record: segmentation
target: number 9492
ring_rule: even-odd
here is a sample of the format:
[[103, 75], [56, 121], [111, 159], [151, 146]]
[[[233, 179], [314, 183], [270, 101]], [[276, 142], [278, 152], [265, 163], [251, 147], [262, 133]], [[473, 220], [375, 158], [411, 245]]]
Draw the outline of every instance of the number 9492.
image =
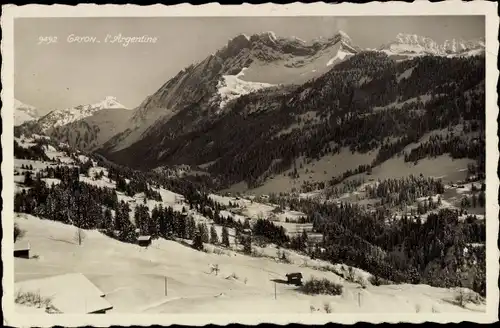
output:
[[50, 44], [57, 43], [57, 37], [55, 36], [39, 36], [38, 39], [38, 45], [43, 44]]

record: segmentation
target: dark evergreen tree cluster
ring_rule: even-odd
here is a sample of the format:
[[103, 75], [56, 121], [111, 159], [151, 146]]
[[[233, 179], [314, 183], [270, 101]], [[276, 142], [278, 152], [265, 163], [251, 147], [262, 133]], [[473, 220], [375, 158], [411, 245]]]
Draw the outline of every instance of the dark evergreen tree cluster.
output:
[[442, 181], [431, 178], [426, 178], [422, 176], [415, 176], [411, 175], [407, 177], [398, 179], [388, 179], [382, 180], [375, 186], [366, 186], [366, 193], [369, 198], [379, 198], [382, 200], [382, 204], [387, 204], [389, 207], [413, 204], [418, 198], [431, 196], [444, 193], [444, 185]]
[[484, 137], [480, 138], [463, 138], [456, 136], [447, 135], [444, 137], [441, 135], [434, 135], [427, 141], [414, 148], [408, 153], [406, 154], [404, 158], [406, 162], [416, 162], [427, 157], [436, 157], [444, 154], [449, 153], [452, 158], [471, 158], [476, 159], [480, 157], [481, 153], [485, 153], [485, 141]]
[[272, 222], [266, 219], [258, 219], [255, 223], [252, 228], [253, 235], [263, 237], [269, 241], [274, 243], [280, 246], [285, 244], [289, 242], [289, 238], [287, 234], [285, 229], [281, 226], [277, 226]]
[[[444, 274], [445, 270], [453, 271], [459, 265], [466, 265], [462, 250], [469, 243], [485, 243], [485, 221], [469, 215], [465, 220], [459, 218], [463, 212], [445, 209], [435, 213], [429, 213], [425, 222], [418, 216], [405, 216], [398, 220], [387, 220], [389, 214], [380, 209], [373, 212], [366, 212], [360, 206], [353, 204], [322, 204], [302, 199], [296, 201], [298, 206], [312, 218], [314, 231], [323, 234], [323, 241], [319, 244], [327, 251], [318, 253], [317, 248], [310, 255], [336, 263], [343, 263], [358, 267], [380, 277], [396, 282], [417, 283], [421, 282], [443, 287], [460, 286], [462, 278], [454, 274]], [[468, 263], [468, 270], [476, 270], [468, 287], [480, 286], [485, 267], [477, 267]], [[473, 253], [477, 262], [484, 263], [484, 259], [480, 253]], [[302, 243], [294, 239], [294, 249]], [[485, 290], [478, 287], [474, 290], [484, 294]]]
[[46, 154], [43, 145], [38, 143], [32, 146], [26, 147], [26, 148], [19, 145], [19, 144], [15, 139], [14, 141], [14, 157], [18, 159], [36, 160], [43, 161], [50, 161], [50, 159]]

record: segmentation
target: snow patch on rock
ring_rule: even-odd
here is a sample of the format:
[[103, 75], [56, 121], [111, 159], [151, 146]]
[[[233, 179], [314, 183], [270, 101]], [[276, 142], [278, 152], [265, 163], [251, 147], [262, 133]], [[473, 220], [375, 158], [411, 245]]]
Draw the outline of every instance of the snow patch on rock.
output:
[[243, 68], [238, 74], [234, 75], [223, 75], [223, 79], [220, 80], [218, 84], [218, 94], [220, 97], [220, 108], [224, 108], [228, 102], [241, 96], [261, 89], [271, 87], [275, 85], [267, 83], [244, 81], [239, 78], [244, 75], [244, 71], [248, 68]]

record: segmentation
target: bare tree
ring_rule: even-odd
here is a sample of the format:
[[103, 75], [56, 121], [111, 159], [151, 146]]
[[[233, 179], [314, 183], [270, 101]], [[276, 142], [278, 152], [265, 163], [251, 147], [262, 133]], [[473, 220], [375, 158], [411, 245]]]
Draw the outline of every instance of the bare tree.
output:
[[325, 302], [323, 305], [323, 307], [326, 313], [331, 313], [332, 311], [332, 310], [331, 306], [329, 302]]
[[14, 223], [14, 242], [18, 240], [16, 239], [21, 239], [24, 235], [25, 231], [21, 229], [20, 228], [17, 224], [18, 223]]
[[85, 234], [84, 232], [81, 228], [77, 228], [77, 230], [75, 234], [75, 239], [78, 243], [80, 246], [85, 238]]
[[211, 272], [215, 272], [216, 275], [218, 275], [219, 270], [220, 272], [219, 266], [218, 264], [214, 264], [213, 266], [212, 264], [211, 271]]

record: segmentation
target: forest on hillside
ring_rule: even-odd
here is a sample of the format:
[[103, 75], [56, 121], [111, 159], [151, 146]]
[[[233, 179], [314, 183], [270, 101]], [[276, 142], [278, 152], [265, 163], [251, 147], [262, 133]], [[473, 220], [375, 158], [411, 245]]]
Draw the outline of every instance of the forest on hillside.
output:
[[[339, 64], [322, 76], [295, 88], [288, 88], [286, 93], [262, 91], [238, 97], [220, 117], [205, 116], [198, 105], [189, 106], [146, 137], [129, 148], [115, 153], [101, 150], [109, 158], [136, 168], [145, 169], [162, 165], [188, 164], [197, 165], [215, 161], [208, 169], [220, 188], [245, 180], [251, 188], [257, 186], [269, 175], [281, 173], [289, 168], [298, 156], [318, 159], [325, 155], [339, 152], [342, 147], [348, 147], [351, 151], [363, 153], [379, 148], [379, 152], [372, 166], [377, 165], [402, 151], [405, 146], [420, 139], [427, 132], [464, 124], [476, 131], [484, 131], [485, 104], [484, 91], [485, 67], [484, 56], [461, 58], [450, 58], [427, 56], [408, 61], [397, 62], [378, 52], [363, 52]], [[425, 144], [405, 157], [408, 161], [416, 161], [424, 157], [448, 153], [455, 158], [467, 157], [479, 160], [484, 156], [484, 133], [480, 133], [476, 140], [454, 136], [432, 141], [432, 145]], [[197, 123], [186, 133], [177, 134], [178, 127], [192, 124], [192, 117], [197, 117]], [[300, 116], [313, 111], [318, 119], [312, 123]], [[399, 77], [410, 68], [412, 72], [408, 79]], [[279, 133], [293, 124], [298, 126], [287, 133]]]
[[[181, 179], [169, 179], [153, 173], [146, 173], [107, 162], [97, 157], [85, 161], [67, 149], [66, 153], [75, 163], [69, 166], [57, 162], [34, 173], [29, 167], [24, 169], [24, 188], [16, 193], [14, 199], [14, 211], [36, 215], [42, 218], [70, 224], [82, 229], [99, 229], [111, 237], [126, 242], [134, 242], [139, 234], [146, 234], [156, 238], [173, 238], [192, 239], [194, 248], [202, 250], [204, 242], [229, 247], [227, 229], [235, 229], [235, 241], [241, 244], [245, 253], [252, 255], [252, 243], [274, 243], [281, 247], [293, 249], [333, 263], [343, 263], [361, 268], [375, 275], [377, 283], [422, 283], [444, 287], [461, 286], [468, 287], [484, 295], [486, 291], [485, 262], [485, 220], [466, 213], [466, 206], [459, 210], [444, 209], [421, 216], [435, 205], [432, 199], [424, 203], [428, 210], [394, 219], [386, 206], [380, 206], [371, 211], [354, 204], [321, 203], [313, 200], [294, 198], [285, 201], [273, 200], [278, 204], [306, 214], [300, 221], [313, 223], [313, 231], [322, 235], [322, 241], [315, 244], [308, 243], [308, 235], [304, 232], [297, 236], [290, 237], [284, 228], [276, 225], [265, 217], [260, 218], [251, 224], [248, 218], [244, 222], [219, 214], [235, 204], [223, 205], [212, 199], [192, 182]], [[389, 179], [366, 191], [369, 195], [397, 205], [413, 202], [417, 198], [443, 192], [444, 187], [441, 181], [422, 177], [410, 177], [402, 179]], [[157, 205], [150, 209], [146, 206], [146, 200], [161, 200], [160, 196], [154, 188], [161, 187], [184, 195], [186, 206], [180, 211], [174, 211], [172, 207]], [[93, 161], [108, 170], [108, 177], [116, 181], [116, 190], [97, 186], [80, 181], [80, 175], [88, 175]], [[129, 203], [118, 200], [117, 191], [132, 196], [144, 192], [144, 204], [137, 204], [132, 215]], [[26, 148], [16, 147], [15, 155], [34, 160], [40, 159], [40, 144]], [[204, 223], [195, 223], [187, 210], [195, 210], [207, 220], [223, 227], [221, 237]], [[59, 179], [60, 183], [47, 186], [43, 178]], [[103, 173], [95, 173], [92, 179], [103, 179]], [[251, 237], [244, 232], [249, 229], [253, 230]]]

